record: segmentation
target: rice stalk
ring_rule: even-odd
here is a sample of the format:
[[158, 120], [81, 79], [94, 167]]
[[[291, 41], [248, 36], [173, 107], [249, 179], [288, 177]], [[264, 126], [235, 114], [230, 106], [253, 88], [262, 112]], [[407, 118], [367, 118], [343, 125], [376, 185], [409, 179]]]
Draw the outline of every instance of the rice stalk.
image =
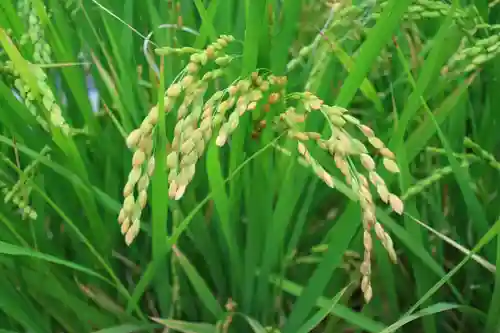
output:
[[478, 157], [485, 161], [493, 168], [500, 171], [500, 163], [494, 156], [494, 155], [489, 152], [485, 150], [478, 144], [473, 141], [469, 137], [465, 137], [464, 140], [464, 146], [473, 150], [473, 152], [477, 154]]
[[[272, 128], [278, 135], [285, 132], [287, 139], [295, 142], [299, 155], [299, 162], [310, 168], [315, 175], [331, 188], [336, 187], [333, 178], [311, 153], [308, 146], [311, 141], [319, 148], [332, 156], [336, 166], [342, 173], [347, 184], [351, 185], [358, 195], [363, 213], [364, 241], [364, 259], [360, 269], [363, 277], [361, 285], [367, 302], [372, 298], [372, 289], [370, 280], [372, 243], [371, 234], [373, 230], [393, 261], [397, 261], [391, 238], [376, 220], [372, 186], [384, 203], [388, 204], [396, 214], [402, 214], [404, 209], [403, 200], [389, 191], [384, 181], [377, 172], [375, 162], [366, 145], [350, 133], [352, 128], [357, 128], [359, 133], [382, 158], [382, 166], [391, 173], [399, 173], [394, 155], [375, 134], [372, 129], [350, 114], [347, 109], [326, 105], [320, 98], [309, 92], [286, 94], [287, 78], [253, 73], [249, 78], [241, 78], [207, 98], [208, 87], [211, 82], [224, 74], [224, 65], [228, 63], [232, 56], [224, 54], [224, 47], [235, 39], [227, 35], [222, 37], [204, 50], [186, 48], [177, 50], [168, 47], [156, 51], [164, 55], [190, 53], [190, 61], [178, 79], [171, 84], [166, 91], [163, 110], [153, 107], [140, 126], [129, 134], [126, 145], [134, 151], [131, 171], [123, 192], [124, 202], [118, 218], [127, 245], [131, 244], [138, 234], [141, 214], [147, 203], [147, 190], [150, 178], [155, 170], [153, 136], [160, 112], [176, 112], [176, 122], [172, 143], [166, 159], [170, 199], [179, 200], [184, 196], [189, 184], [195, 176], [197, 163], [202, 156], [208, 142], [213, 138], [218, 147], [225, 146], [233, 132], [238, 130], [241, 117], [261, 109], [266, 114], [271, 104], [282, 102], [286, 106], [282, 113], [273, 118]], [[324, 138], [318, 133], [302, 131], [303, 124], [312, 112], [321, 113], [331, 130], [330, 137]], [[363, 167], [365, 175], [354, 167], [351, 160], [356, 157]], [[201, 72], [212, 61], [217, 69]], [[135, 186], [139, 196], [133, 195]]]
[[51, 57], [51, 48], [45, 39], [44, 29], [32, 0], [18, 0], [18, 11], [19, 15], [27, 26], [27, 31], [22, 36], [20, 42], [21, 45], [26, 45], [29, 41], [33, 46], [34, 50], [32, 59], [35, 64], [48, 64], [52, 62]]
[[54, 127], [59, 128], [64, 135], [72, 135], [72, 130], [64, 117], [60, 106], [54, 95], [53, 91], [47, 83], [48, 79], [47, 75], [41, 67], [35, 64], [29, 62], [25, 62], [29, 68], [30, 72], [35, 75], [38, 94], [32, 90], [27, 82], [24, 82], [20, 72], [13, 61], [7, 61], [4, 70], [14, 78], [14, 85], [21, 99], [27, 108], [39, 124], [45, 131], [49, 131], [49, 124]]
[[[0, 191], [3, 196], [3, 202], [6, 204], [12, 203], [21, 214], [23, 219], [28, 218], [32, 220], [36, 220], [38, 216], [37, 212], [30, 206], [30, 195], [33, 187], [29, 185], [34, 177], [36, 170], [40, 163], [39, 159], [36, 159], [24, 168], [22, 176], [14, 185], [10, 186], [6, 183], [0, 180]], [[49, 147], [44, 147], [40, 152], [40, 156], [44, 155], [48, 157]]]

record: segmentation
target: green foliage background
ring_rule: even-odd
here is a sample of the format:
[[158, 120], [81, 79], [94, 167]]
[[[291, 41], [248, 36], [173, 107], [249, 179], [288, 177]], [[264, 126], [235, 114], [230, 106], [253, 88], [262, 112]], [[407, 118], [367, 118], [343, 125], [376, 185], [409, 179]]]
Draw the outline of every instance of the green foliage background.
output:
[[[4, 201], [0, 209], [0, 332], [151, 332], [165, 326], [180, 332], [256, 331], [305, 332], [499, 332], [500, 277], [495, 268], [500, 258], [498, 175], [500, 80], [499, 7], [492, 1], [389, 0], [384, 2], [282, 0], [143, 1], [123, 0], [1, 0], [0, 5], [0, 155], [0, 178]], [[339, 181], [335, 191], [325, 186], [313, 173], [277, 148], [268, 136], [252, 139], [253, 119], [243, 117], [229, 147], [219, 149], [211, 144], [186, 195], [179, 201], [168, 200], [167, 174], [156, 171], [139, 238], [127, 248], [116, 219], [122, 204], [122, 189], [130, 170], [131, 156], [124, 139], [138, 125], [189, 60], [184, 55], [163, 57], [163, 71], [157, 76], [147, 57], [160, 66], [161, 59], [152, 50], [162, 46], [203, 48], [224, 33], [237, 38], [230, 52], [241, 55], [228, 69], [225, 84], [260, 69], [288, 77], [287, 92], [310, 90], [329, 104], [344, 107], [372, 127], [397, 155], [401, 173], [395, 176], [383, 174], [391, 190], [404, 198], [406, 214], [397, 217], [380, 205], [376, 215], [394, 240], [400, 263], [393, 266], [380, 244], [376, 241], [373, 268], [374, 299], [366, 305], [359, 291], [359, 263], [363, 248], [359, 205], [351, 188], [343, 183], [331, 159], [320, 151], [314, 156]], [[50, 116], [36, 82], [42, 80], [53, 93], [72, 132], [69, 137], [50, 125]], [[12, 91], [20, 90], [7, 66], [12, 63], [18, 68], [23, 81], [35, 95], [31, 104], [16, 98]], [[162, 157], [175, 124], [167, 118], [157, 142], [156, 155]], [[98, 111], [93, 112], [87, 77], [92, 76], [99, 99]], [[310, 126], [319, 132], [326, 125], [319, 119]], [[152, 36], [145, 56], [144, 41], [151, 32]]]

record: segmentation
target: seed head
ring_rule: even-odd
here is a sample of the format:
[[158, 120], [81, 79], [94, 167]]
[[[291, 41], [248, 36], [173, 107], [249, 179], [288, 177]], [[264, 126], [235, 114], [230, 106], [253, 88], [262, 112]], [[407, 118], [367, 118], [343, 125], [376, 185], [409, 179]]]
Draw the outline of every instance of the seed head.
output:
[[363, 233], [363, 240], [364, 248], [368, 250], [369, 251], [371, 251], [373, 247], [373, 243], [372, 238], [370, 234], [366, 229]]
[[181, 84], [184, 89], [186, 89], [190, 86], [192, 85], [195, 80], [194, 76], [190, 75], [187, 75], [182, 79]]
[[247, 80], [242, 80], [238, 82], [237, 85], [239, 91], [244, 93], [248, 91], [251, 85], [251, 82]]
[[330, 115], [329, 119], [332, 124], [337, 127], [341, 127], [345, 126], [346, 122], [346, 120], [342, 117], [335, 115]]
[[124, 187], [123, 192], [123, 196], [126, 197], [127, 197], [133, 194], [134, 186], [136, 184], [130, 183], [132, 182], [127, 182], [125, 186]]
[[257, 105], [258, 104], [254, 101], [255, 102], [251, 102], [249, 105], [248, 103], [247, 110], [255, 110], [255, 109]]
[[224, 67], [228, 65], [232, 60], [233, 58], [230, 56], [223, 56], [215, 59], [215, 63], [219, 66]]
[[188, 72], [188, 73], [192, 74], [196, 74], [199, 70], [199, 66], [194, 62], [190, 62], [187, 66], [187, 68], [186, 68]]
[[212, 59], [215, 55], [216, 50], [215, 50], [214, 46], [210, 45], [205, 49], [205, 53], [207, 57], [207, 58]]
[[[371, 284], [367, 278], [367, 280], [368, 282], [364, 284], [364, 289], [362, 290], [363, 292], [364, 298], [366, 303], [369, 303], [373, 296], [373, 291], [371, 285]], [[362, 285], [363, 287], [363, 282]]]
[[389, 200], [391, 207], [393, 211], [400, 215], [402, 214], [404, 209], [404, 205], [401, 199], [397, 196], [393, 194], [390, 194], [389, 196]]
[[128, 178], [128, 182], [134, 185], [137, 183], [140, 177], [142, 172], [140, 167], [138, 166], [134, 166], [129, 174]]
[[314, 110], [318, 110], [320, 109], [322, 104], [323, 104], [323, 101], [319, 99], [316, 99], [312, 100], [309, 104], [310, 108]]
[[394, 160], [395, 158], [395, 157], [394, 153], [390, 150], [387, 148], [385, 147], [379, 150], [379, 151], [381, 155], [389, 159]]
[[147, 191], [140, 191], [138, 197], [138, 203], [141, 209], [144, 209], [147, 203]]
[[187, 140], [182, 144], [180, 148], [181, 152], [185, 155], [189, 154], [195, 147], [195, 142], [194, 144], [193, 140]]
[[127, 147], [130, 149], [135, 148], [140, 139], [142, 135], [142, 131], [140, 129], [136, 129], [130, 133], [126, 140]]
[[228, 45], [228, 41], [227, 40], [223, 38], [219, 38], [218, 40], [217, 38], [217, 43], [222, 47], [226, 47]]
[[375, 163], [373, 159], [367, 154], [361, 154], [360, 157], [361, 162], [365, 168], [366, 169], [369, 171], [371, 171], [375, 169]]
[[360, 125], [360, 129], [367, 138], [371, 138], [374, 137], [374, 133], [372, 129], [369, 127], [365, 125]]
[[400, 172], [399, 168], [396, 163], [392, 159], [384, 158], [383, 160], [383, 164], [384, 166], [389, 172], [394, 173], [398, 173]]
[[153, 106], [148, 114], [147, 118], [146, 118], [149, 123], [154, 126], [155, 125], [157, 124], [159, 115], [158, 106], [156, 105], [154, 106]]
[[183, 196], [185, 193], [187, 187], [185, 186], [187, 185], [181, 185], [183, 186], [179, 186], [176, 193], [175, 192], [175, 196], [174, 199], [176, 200], [180, 200]]
[[278, 93], [273, 93], [269, 95], [268, 102], [270, 104], [274, 104], [279, 100], [280, 96], [280, 94]]
[[377, 192], [379, 196], [384, 203], [388, 203], [389, 201], [390, 193], [387, 188], [385, 184], [379, 184], [377, 187]]
[[131, 226], [128, 230], [125, 236], [125, 241], [128, 247], [129, 246], [130, 246], [133, 241], [136, 237], [139, 231], [140, 227], [140, 221], [138, 220], [134, 220]]
[[170, 177], [172, 174], [172, 172], [169, 176], [169, 179], [170, 183], [169, 188], [169, 192], [168, 194], [170, 198], [175, 198], [178, 188], [177, 182], [173, 179], [171, 179], [175, 177]]
[[178, 153], [174, 151], [167, 155], [166, 162], [167, 167], [170, 169], [172, 169], [177, 168], [179, 161]]
[[139, 149], [143, 151], [146, 155], [148, 155], [152, 152], [153, 146], [153, 142], [151, 136], [143, 136], [140, 140], [138, 146]]
[[154, 156], [151, 156], [148, 162], [147, 173], [149, 177], [152, 177], [155, 169], [155, 160]]
[[129, 230], [130, 226], [130, 219], [127, 217], [123, 222], [121, 225], [121, 233], [124, 234]]
[[378, 138], [374, 136], [370, 137], [369, 136], [368, 140], [372, 146], [376, 149], [380, 149], [384, 148], [384, 143]]
[[123, 208], [121, 208], [119, 213], [118, 220], [119, 224], [123, 224], [123, 223], [125, 220], [127, 215]]
[[135, 202], [133, 195], [128, 195], [130, 196], [125, 197], [123, 207], [124, 210], [127, 214], [128, 215], [132, 214], [134, 208]]
[[136, 168], [140, 166], [144, 163], [146, 158], [146, 154], [141, 150], [137, 150], [133, 155], [132, 162], [133, 167]]
[[331, 188], [335, 187], [334, 186], [334, 183], [333, 178], [327, 171], [322, 168], [321, 167], [321, 172], [318, 174], [323, 181]]
[[182, 86], [181, 85], [176, 83], [177, 84], [173, 84], [168, 88], [167, 92], [167, 96], [170, 97], [175, 98], [179, 96], [182, 90]]
[[228, 138], [226, 133], [222, 131], [222, 128], [220, 132], [216, 139], [216, 145], [220, 147], [221, 147], [226, 143], [227, 139]]
[[143, 175], [142, 175], [137, 184], [137, 187], [138, 191], [146, 191], [148, 188], [150, 181], [149, 175], [145, 174]]

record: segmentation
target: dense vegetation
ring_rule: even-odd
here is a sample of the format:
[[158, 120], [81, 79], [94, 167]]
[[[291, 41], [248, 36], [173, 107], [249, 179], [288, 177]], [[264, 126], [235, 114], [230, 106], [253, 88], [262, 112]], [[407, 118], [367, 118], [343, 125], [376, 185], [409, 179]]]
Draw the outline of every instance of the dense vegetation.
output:
[[257, 0], [144, 0], [1, 0], [0, 5], [0, 181], [0, 332], [281, 332], [285, 333], [328, 332], [500, 332], [500, 275], [495, 271], [500, 258], [499, 170], [500, 94], [500, 6], [494, 1], [387, 0], [383, 1]]

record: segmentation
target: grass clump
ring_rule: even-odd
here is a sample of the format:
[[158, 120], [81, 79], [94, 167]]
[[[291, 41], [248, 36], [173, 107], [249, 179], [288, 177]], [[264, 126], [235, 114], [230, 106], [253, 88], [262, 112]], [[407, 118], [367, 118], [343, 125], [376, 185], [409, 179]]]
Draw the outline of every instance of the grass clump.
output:
[[493, 332], [499, 324], [500, 280], [498, 274], [498, 146], [498, 82], [499, 69], [496, 3], [389, 0], [385, 1], [156, 1], [65, 1], [17, 0], [0, 3], [0, 330], [39, 332], [157, 332], [343, 332]]
[[[263, 76], [256, 72], [247, 78], [237, 80], [224, 89], [219, 86], [211, 96], [205, 96], [210, 83], [216, 84], [219, 77], [225, 75], [225, 65], [238, 56], [224, 54], [224, 48], [235, 39], [231, 36], [223, 35], [203, 51], [167, 48], [157, 49], [156, 53], [164, 55], [190, 53], [189, 62], [181, 73], [165, 92], [162, 111], [155, 104], [139, 127], [131, 132], [126, 139], [127, 146], [134, 151], [132, 159], [132, 168], [123, 191], [124, 201], [118, 219], [127, 244], [131, 244], [139, 232], [141, 212], [147, 205], [147, 189], [155, 168], [153, 137], [159, 118], [159, 112], [174, 112], [176, 121], [173, 138], [166, 157], [169, 188], [168, 193], [171, 199], [178, 200], [183, 197], [189, 184], [195, 176], [197, 162], [202, 156], [209, 141], [214, 135], [216, 146], [223, 147], [237, 129], [241, 120], [247, 113], [268, 114], [272, 104], [283, 104], [279, 110], [275, 108], [272, 123], [268, 125], [277, 137], [284, 135], [290, 140], [296, 141], [299, 160], [303, 165], [311, 168], [318, 178], [331, 188], [335, 187], [333, 178], [311, 154], [306, 145], [310, 140], [330, 155], [345, 178], [346, 183], [357, 189], [363, 214], [365, 257], [361, 270], [363, 275], [362, 289], [367, 302], [373, 297], [370, 281], [370, 266], [372, 247], [371, 233], [373, 229], [394, 262], [397, 261], [391, 238], [375, 217], [375, 205], [370, 188], [370, 182], [384, 202], [388, 204], [399, 214], [403, 214], [403, 201], [397, 196], [389, 192], [383, 179], [375, 170], [375, 163], [364, 144], [349, 134], [348, 124], [357, 128], [373, 148], [382, 156], [384, 168], [393, 174], [399, 172], [394, 155], [375, 134], [371, 129], [343, 108], [325, 105], [321, 99], [309, 92], [286, 94], [287, 77]], [[301, 131], [311, 112], [319, 112], [328, 124], [332, 135], [327, 139], [323, 139], [321, 133]], [[358, 157], [371, 182], [352, 165], [352, 157]], [[203, 69], [213, 60], [217, 68], [208, 71]], [[297, 106], [287, 106], [287, 100], [295, 102]], [[134, 186], [137, 186], [137, 199], [133, 195]], [[254, 117], [257, 121], [265, 123], [265, 119]]]

